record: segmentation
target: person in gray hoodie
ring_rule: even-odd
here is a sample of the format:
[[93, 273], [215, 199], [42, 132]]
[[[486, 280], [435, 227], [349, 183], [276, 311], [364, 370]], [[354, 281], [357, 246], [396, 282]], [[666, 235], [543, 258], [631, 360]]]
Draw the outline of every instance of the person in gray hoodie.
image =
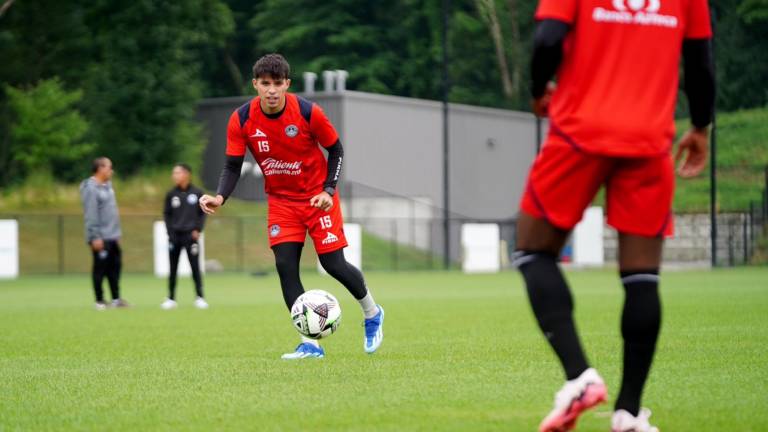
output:
[[92, 176], [80, 183], [80, 194], [84, 212], [85, 232], [85, 238], [92, 251], [93, 256], [92, 281], [96, 299], [96, 310], [102, 310], [106, 309], [102, 284], [104, 277], [108, 279], [112, 300], [112, 307], [129, 307], [128, 303], [121, 298], [119, 283], [121, 268], [121, 251], [119, 243], [121, 235], [120, 221], [115, 194], [111, 181], [113, 170], [111, 160], [105, 157], [95, 158], [92, 164]]

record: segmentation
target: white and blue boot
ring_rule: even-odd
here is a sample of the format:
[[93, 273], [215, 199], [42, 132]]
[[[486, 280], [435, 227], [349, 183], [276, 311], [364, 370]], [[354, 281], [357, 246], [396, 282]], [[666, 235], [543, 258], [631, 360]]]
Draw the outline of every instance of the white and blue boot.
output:
[[300, 344], [299, 344], [294, 352], [287, 353], [282, 355], [281, 358], [285, 360], [293, 360], [309, 358], [324, 358], [324, 351], [322, 347], [314, 345], [310, 343], [305, 342]]
[[377, 305], [379, 312], [374, 317], [364, 320], [365, 333], [364, 340], [364, 349], [366, 353], [372, 354], [378, 349], [382, 342], [384, 336], [383, 332], [384, 314], [384, 309], [379, 305]]

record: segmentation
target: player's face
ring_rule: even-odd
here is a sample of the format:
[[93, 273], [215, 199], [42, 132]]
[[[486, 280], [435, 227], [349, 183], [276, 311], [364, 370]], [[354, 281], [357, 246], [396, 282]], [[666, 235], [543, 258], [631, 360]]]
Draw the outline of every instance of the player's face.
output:
[[110, 180], [112, 178], [113, 174], [113, 168], [111, 160], [107, 159], [100, 165], [98, 172], [98, 173], [102, 178], [106, 180]]
[[253, 80], [253, 84], [262, 102], [262, 107], [271, 112], [279, 111], [284, 105], [285, 101], [285, 95], [290, 85], [290, 79], [276, 78], [264, 76]]
[[189, 182], [189, 176], [190, 178], [189, 172], [182, 168], [177, 166], [173, 168], [172, 175], [172, 179], [177, 186], [186, 186]]

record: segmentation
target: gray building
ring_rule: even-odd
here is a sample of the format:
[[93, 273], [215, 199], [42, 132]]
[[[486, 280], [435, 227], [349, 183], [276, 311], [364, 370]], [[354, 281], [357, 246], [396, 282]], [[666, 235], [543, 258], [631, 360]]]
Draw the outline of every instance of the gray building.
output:
[[[345, 158], [340, 191], [346, 218], [361, 223], [365, 230], [390, 240], [439, 253], [443, 250], [442, 220], [443, 214], [443, 143], [442, 106], [440, 102], [350, 91], [301, 94], [320, 105], [337, 128], [345, 150]], [[513, 242], [513, 228], [510, 221], [516, 216], [528, 169], [537, 151], [536, 120], [532, 114], [512, 111], [451, 104], [449, 108], [449, 180], [451, 224], [451, 257], [457, 259], [461, 252], [458, 244], [460, 224], [465, 221], [489, 220], [502, 221], [502, 238]], [[198, 118], [207, 128], [208, 144], [205, 150], [202, 176], [206, 189], [215, 190], [224, 160], [227, 121], [232, 112], [249, 97], [206, 99], [198, 106]], [[248, 154], [235, 196], [242, 199], [261, 200], [265, 198], [261, 173]]]

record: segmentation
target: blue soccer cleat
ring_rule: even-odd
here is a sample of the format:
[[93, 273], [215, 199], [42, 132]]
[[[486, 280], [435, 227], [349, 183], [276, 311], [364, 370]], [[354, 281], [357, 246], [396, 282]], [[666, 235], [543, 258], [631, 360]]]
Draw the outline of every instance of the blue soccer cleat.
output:
[[316, 346], [310, 343], [300, 343], [294, 352], [284, 354], [280, 357], [285, 360], [293, 360], [309, 358], [324, 358], [324, 351], [322, 347]]
[[379, 313], [373, 317], [364, 321], [365, 332], [364, 343], [364, 349], [366, 353], [372, 354], [377, 350], [383, 341], [383, 337], [384, 309], [378, 304]]

